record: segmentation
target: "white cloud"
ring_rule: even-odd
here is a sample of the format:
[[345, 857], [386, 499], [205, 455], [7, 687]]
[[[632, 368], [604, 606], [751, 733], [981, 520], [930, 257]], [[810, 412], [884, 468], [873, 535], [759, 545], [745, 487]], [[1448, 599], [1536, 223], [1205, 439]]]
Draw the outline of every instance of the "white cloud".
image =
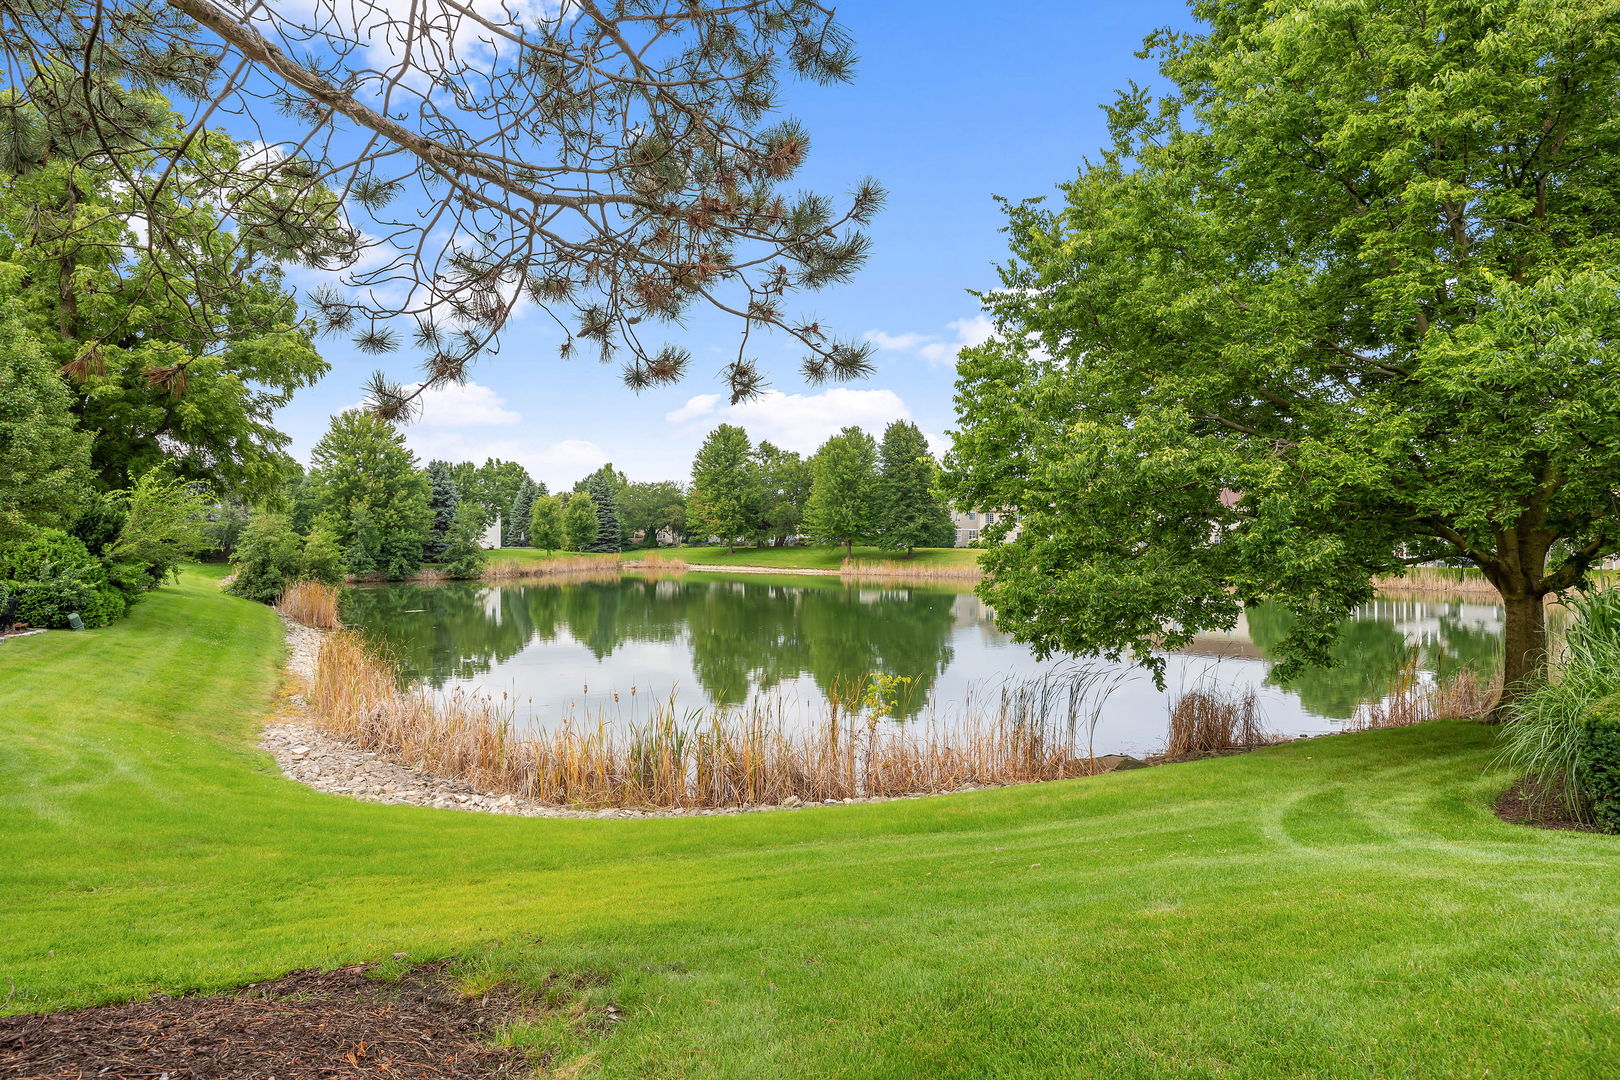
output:
[[870, 330], [864, 335], [866, 340], [886, 350], [902, 352], [913, 352], [934, 366], [953, 366], [961, 349], [982, 344], [993, 336], [995, 328], [991, 320], [982, 313], [969, 318], [955, 320], [947, 324], [949, 339], [913, 332], [892, 334], [879, 330]]
[[545, 483], [551, 491], [568, 490], [579, 479], [611, 459], [609, 453], [593, 441], [568, 439], [548, 443], [535, 438], [515, 437], [492, 439], [475, 432], [428, 428], [417, 424], [402, 428], [408, 447], [424, 462], [435, 459], [481, 463], [489, 457], [521, 463], [534, 478]]
[[[804, 454], [813, 453], [825, 440], [846, 426], [858, 426], [879, 438], [889, 422], [911, 419], [911, 414], [901, 397], [890, 389], [862, 390], [837, 387], [815, 394], [791, 394], [771, 390], [752, 400], [716, 409], [719, 395], [703, 395], [665, 416], [670, 423], [678, 424], [705, 416], [710, 424], [731, 423], [744, 427], [754, 441], [767, 440], [784, 449]], [[930, 435], [931, 444], [942, 441]]]
[[890, 334], [880, 330], [869, 330], [864, 336], [867, 341], [876, 344], [880, 349], [907, 352], [915, 349], [931, 340], [930, 336], [919, 333]]
[[416, 423], [424, 427], [437, 428], [516, 424], [523, 418], [519, 413], [506, 407], [504, 399], [492, 388], [470, 381], [463, 384], [452, 383], [430, 388], [422, 393], [418, 399], [422, 408]]
[[721, 398], [717, 393], [693, 396], [681, 407], [667, 413], [665, 418], [668, 423], [677, 424], [712, 413]]

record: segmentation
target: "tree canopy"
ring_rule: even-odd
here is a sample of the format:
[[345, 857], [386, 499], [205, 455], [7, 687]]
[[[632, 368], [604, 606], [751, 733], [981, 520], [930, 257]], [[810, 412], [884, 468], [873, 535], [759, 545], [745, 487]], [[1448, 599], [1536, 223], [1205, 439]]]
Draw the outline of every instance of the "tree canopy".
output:
[[[116, 159], [79, 164], [89, 119], [75, 103], [85, 90], [63, 85], [59, 71], [40, 76], [24, 101], [5, 94], [7, 125], [0, 137], [0, 297], [68, 378], [74, 391], [72, 407], [80, 429], [93, 433], [92, 462], [105, 488], [125, 488], [154, 467], [167, 463], [185, 479], [205, 480], [223, 493], [263, 499], [278, 491], [292, 462], [284, 452], [289, 439], [273, 425], [274, 412], [327, 371], [283, 281], [279, 260], [287, 251], [241, 235], [247, 224], [220, 212], [209, 171], [240, 158], [241, 149], [215, 130], [199, 129], [185, 152], [165, 161], [148, 144], [180, 139], [179, 119], [158, 94], [123, 90], [101, 71], [91, 89], [101, 106], [117, 113]], [[164, 189], [143, 202], [133, 197], [130, 176], [164, 170]], [[169, 246], [151, 239], [161, 229]]]
[[878, 545], [911, 553], [918, 546], [952, 546], [956, 534], [949, 511], [939, 493], [939, 470], [921, 430], [911, 421], [894, 421], [886, 429], [879, 447], [879, 474], [877, 480], [877, 505], [874, 528]]
[[951, 461], [958, 502], [1011, 511], [993, 530], [984, 589], [1002, 624], [1043, 651], [1127, 653], [1146, 663], [1206, 630], [1231, 628], [1244, 607], [1271, 597], [1292, 615], [1281, 674], [1328, 659], [1337, 622], [1371, 595], [1370, 577], [1435, 560], [1479, 566], [1508, 605], [1504, 705], [1544, 664], [1543, 596], [1583, 583], [1589, 568], [1620, 544], [1620, 378], [1614, 344], [1620, 337], [1620, 129], [1613, 121], [1620, 71], [1612, 5], [1521, 0], [1490, 4], [1211, 0], [1194, 5], [1208, 32], [1148, 39], [1175, 93], [1159, 102], [1132, 88], [1108, 110], [1114, 144], [1065, 188], [1062, 207], [1009, 206], [1013, 258], [989, 303], [999, 338], [964, 353], [958, 376], [959, 433]]
[[708, 434], [694, 458], [687, 504], [687, 518], [693, 532], [701, 538], [718, 537], [730, 547], [737, 541], [751, 534], [757, 510], [759, 492], [757, 470], [747, 432], [738, 425], [721, 424]]
[[811, 460], [812, 485], [804, 516], [804, 528], [810, 535], [823, 542], [842, 544], [849, 556], [856, 541], [870, 539], [874, 534], [878, 519], [878, 498], [877, 449], [875, 440], [859, 427], [850, 426], [828, 439]]
[[391, 422], [360, 410], [348, 410], [333, 418], [330, 429], [313, 450], [311, 479], [317, 512], [333, 522], [341, 540], [348, 569], [355, 573], [381, 572], [390, 577], [405, 577], [418, 569], [434, 522], [430, 481]]
[[[523, 305], [539, 306], [556, 320], [564, 356], [580, 348], [621, 362], [625, 381], [634, 388], [680, 379], [690, 355], [655, 334], [701, 304], [740, 320], [744, 333], [723, 377], [735, 400], [763, 389], [750, 335], [768, 328], [797, 339], [810, 380], [857, 376], [868, 370], [872, 345], [840, 339], [787, 307], [795, 295], [849, 279], [867, 255], [864, 227], [883, 201], [878, 185], [862, 179], [845, 198], [789, 190], [811, 147], [804, 127], [775, 113], [784, 80], [838, 83], [854, 77], [853, 45], [829, 8], [813, 0], [659, 0], [653, 3], [533, 5], [337, 3], [263, 4], [239, 0], [71, 0], [55, 5], [0, 1], [1, 91], [72, 134], [56, 157], [64, 168], [119, 176], [126, 204], [147, 222], [144, 235], [83, 241], [112, 251], [153, 253], [156, 292], [183, 295], [193, 226], [161, 210], [188, 176], [237, 227], [219, 234], [220, 267], [233, 268], [237, 254], [265, 250], [335, 274], [335, 283], [307, 294], [324, 329], [348, 334], [366, 352], [387, 353], [407, 343], [422, 354], [425, 379], [412, 390], [375, 378], [374, 404], [388, 416], [406, 412], [422, 387], [462, 377]], [[141, 123], [154, 92], [167, 93], [187, 114], [164, 131]], [[228, 124], [228, 146], [208, 137], [209, 122]], [[7, 152], [35, 144], [12, 126]]]

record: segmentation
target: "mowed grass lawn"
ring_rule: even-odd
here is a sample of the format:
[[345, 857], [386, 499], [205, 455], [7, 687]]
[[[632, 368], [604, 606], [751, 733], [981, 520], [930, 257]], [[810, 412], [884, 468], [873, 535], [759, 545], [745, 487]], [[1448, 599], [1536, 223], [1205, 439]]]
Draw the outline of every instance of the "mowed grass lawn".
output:
[[1506, 826], [1488, 808], [1508, 778], [1491, 768], [1492, 730], [1453, 722], [1295, 744], [1249, 755], [1084, 780], [904, 802], [700, 819], [532, 820], [363, 804], [291, 784], [253, 744], [277, 688], [281, 629], [269, 609], [218, 594], [213, 571], [191, 572], [112, 628], [0, 644], [0, 977], [15, 986], [7, 1013], [232, 986], [304, 965], [461, 955], [468, 978], [542, 986], [549, 972], [593, 975], [584, 1004], [618, 1003], [625, 1019], [600, 1037], [560, 1015], [516, 1036], [553, 1045], [579, 1076], [655, 1078], [1176, 1077], [1606, 1077], [1620, 1071], [1620, 840]]
[[[791, 569], [838, 570], [844, 562], [843, 547], [754, 547], [740, 546], [729, 552], [721, 546], [649, 548], [597, 556], [603, 560], [678, 559], [692, 564], [765, 567]], [[977, 565], [980, 550], [964, 548], [920, 548], [908, 558], [905, 553], [872, 547], [857, 546], [853, 550], [853, 558], [860, 562], [892, 562], [921, 570], [969, 568]], [[540, 563], [555, 558], [580, 558], [580, 553], [547, 553], [539, 549], [503, 548], [489, 552], [494, 563]]]

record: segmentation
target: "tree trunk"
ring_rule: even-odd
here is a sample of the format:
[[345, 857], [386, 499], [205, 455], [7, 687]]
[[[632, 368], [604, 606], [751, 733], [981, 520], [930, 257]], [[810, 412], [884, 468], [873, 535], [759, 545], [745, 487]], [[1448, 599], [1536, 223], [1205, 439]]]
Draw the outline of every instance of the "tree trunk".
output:
[[1498, 723], [1511, 719], [1512, 706], [1521, 694], [1545, 679], [1548, 659], [1546, 644], [1546, 620], [1543, 594], [1531, 590], [1523, 592], [1503, 592], [1505, 615], [1505, 631], [1502, 688], [1496, 703], [1486, 718], [1489, 722]]
[[852, 560], [852, 540], [847, 539], [844, 543], [846, 561]]

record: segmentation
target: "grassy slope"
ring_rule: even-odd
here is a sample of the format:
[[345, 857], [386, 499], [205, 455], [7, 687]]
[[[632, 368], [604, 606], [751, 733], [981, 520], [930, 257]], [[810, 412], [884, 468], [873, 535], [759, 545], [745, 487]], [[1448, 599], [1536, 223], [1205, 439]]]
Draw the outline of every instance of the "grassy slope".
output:
[[602, 972], [628, 1019], [592, 1049], [589, 1073], [617, 1077], [1321, 1077], [1600, 1076], [1620, 1071], [1620, 863], [1614, 838], [1530, 831], [1498, 823], [1485, 806], [1504, 778], [1488, 770], [1490, 731], [1453, 723], [1303, 743], [1253, 755], [1081, 781], [890, 804], [690, 820], [543, 821], [376, 806], [318, 794], [283, 780], [252, 746], [258, 716], [271, 700], [280, 634], [269, 610], [219, 595], [195, 572], [110, 629], [0, 644], [0, 975], [17, 984], [8, 1012], [236, 983], [297, 966], [383, 957], [472, 953], [482, 971], [537, 982], [550, 970]]
[[[842, 547], [804, 547], [766, 548], [738, 547], [729, 555], [724, 547], [669, 547], [598, 556], [605, 559], [675, 558], [694, 564], [748, 566], [801, 569], [839, 569], [844, 559]], [[882, 561], [902, 563], [909, 568], [926, 569], [970, 567], [976, 564], [980, 550], [964, 548], [918, 548], [912, 559], [904, 559], [902, 553], [871, 547], [855, 547], [853, 556], [860, 561]], [[547, 561], [551, 557], [579, 558], [578, 553], [560, 553], [553, 557], [537, 549], [507, 548], [490, 552], [492, 561], [532, 563]]]

